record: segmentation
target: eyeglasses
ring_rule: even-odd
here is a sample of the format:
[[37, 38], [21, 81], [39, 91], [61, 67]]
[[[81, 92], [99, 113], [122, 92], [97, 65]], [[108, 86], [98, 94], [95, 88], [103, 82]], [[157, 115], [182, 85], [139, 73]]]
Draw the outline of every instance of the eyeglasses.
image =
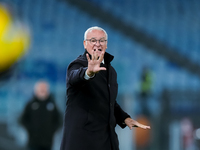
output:
[[93, 38], [91, 39], [86, 39], [86, 41], [90, 41], [91, 46], [92, 45], [95, 45], [97, 42], [98, 40], [99, 42], [100, 45], [105, 45], [105, 44], [107, 40], [103, 39], [97, 40], [98, 39]]

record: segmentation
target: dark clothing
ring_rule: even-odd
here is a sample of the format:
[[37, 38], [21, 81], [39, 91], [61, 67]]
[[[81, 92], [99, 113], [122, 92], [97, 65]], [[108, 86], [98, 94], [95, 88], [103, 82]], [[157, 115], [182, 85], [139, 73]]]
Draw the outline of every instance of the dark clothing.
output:
[[31, 147], [30, 146], [28, 150], [51, 150], [51, 147], [48, 148], [48, 147], [34, 146]]
[[55, 104], [54, 100], [50, 97], [46, 100], [44, 101], [38, 100], [35, 96], [26, 106], [21, 118], [21, 123], [23, 124], [27, 131], [29, 136], [28, 145], [31, 148], [38, 147], [42, 147], [47, 149], [51, 149], [53, 137], [55, 132], [58, 128], [60, 124], [60, 114]]
[[114, 57], [106, 52], [104, 56], [104, 61], [106, 65], [107, 69], [106, 71], [101, 71], [92, 78], [86, 81], [84, 77], [88, 64], [85, 52], [83, 55], [81, 55], [68, 66], [67, 73], [67, 106], [65, 114], [64, 130], [63, 137], [61, 145], [61, 150], [112, 150], [118, 150], [119, 146], [118, 139], [115, 130], [116, 123], [122, 127], [122, 128], [126, 127], [124, 120], [130, 116], [122, 110], [120, 106], [117, 104], [116, 99], [118, 90], [117, 77], [116, 71], [114, 69], [110, 64], [110, 63]]

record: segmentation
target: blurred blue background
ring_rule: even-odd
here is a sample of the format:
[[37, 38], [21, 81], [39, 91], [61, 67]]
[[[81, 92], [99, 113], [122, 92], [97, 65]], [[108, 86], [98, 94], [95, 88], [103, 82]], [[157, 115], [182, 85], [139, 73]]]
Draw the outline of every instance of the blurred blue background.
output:
[[[115, 56], [114, 61], [111, 62], [118, 74], [119, 94], [117, 101], [133, 118], [138, 118], [141, 114], [140, 98], [139, 100], [142, 69], [147, 66], [152, 72], [152, 79], [151, 96], [148, 98], [147, 105], [150, 111], [151, 117], [147, 118], [151, 125], [149, 145], [149, 149], [154, 150], [195, 150], [199, 150], [200, 128], [199, 108], [200, 74], [200, 1], [198, 0], [93, 0], [0, 0], [2, 2], [9, 4], [17, 13], [21, 20], [29, 26], [31, 34], [31, 45], [27, 53], [16, 65], [11, 77], [0, 81], [0, 150], [24, 149], [26, 144], [27, 138], [26, 132], [18, 122], [19, 117], [23, 110], [25, 105], [33, 94], [33, 87], [36, 81], [40, 79], [45, 79], [50, 83], [52, 92], [55, 96], [57, 104], [63, 114], [64, 114], [66, 99], [65, 100], [66, 84], [65, 78], [67, 65], [78, 56], [84, 52], [83, 43], [84, 32], [91, 26], [99, 26], [105, 29], [108, 34], [108, 52]], [[119, 137], [121, 150], [133, 150], [137, 149], [137, 140], [136, 128], [131, 131], [127, 128], [122, 130], [118, 126], [116, 129]], [[54, 140], [53, 150], [59, 150], [62, 128], [56, 134]], [[188, 137], [183, 133], [187, 132], [191, 133], [193, 137]], [[186, 117], [189, 123], [183, 124]], [[189, 138], [190, 143], [187, 147], [187, 138]]]

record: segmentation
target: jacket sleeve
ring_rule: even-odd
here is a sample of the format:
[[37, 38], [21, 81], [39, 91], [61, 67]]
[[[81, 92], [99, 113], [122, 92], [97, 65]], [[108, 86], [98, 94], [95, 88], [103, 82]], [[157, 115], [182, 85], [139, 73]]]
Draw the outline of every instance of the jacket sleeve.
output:
[[71, 85], [80, 85], [78, 84], [83, 83], [87, 81], [84, 77], [85, 73], [85, 72], [87, 69], [87, 67], [84, 67], [81, 63], [75, 62], [74, 62], [70, 64], [67, 70], [67, 83]]
[[124, 121], [126, 118], [131, 118], [130, 115], [129, 115], [125, 112], [124, 112], [116, 101], [115, 102], [114, 115], [115, 115], [116, 121], [118, 125], [122, 128], [125, 128], [126, 127], [126, 123], [125, 125]]

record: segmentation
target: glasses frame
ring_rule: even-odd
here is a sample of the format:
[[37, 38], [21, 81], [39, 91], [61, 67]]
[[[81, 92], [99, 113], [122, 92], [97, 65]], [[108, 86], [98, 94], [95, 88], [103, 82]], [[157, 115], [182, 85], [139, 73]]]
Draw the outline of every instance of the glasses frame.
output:
[[[90, 44], [93, 45], [97, 44], [97, 41], [98, 41], [101, 46], [102, 45], [103, 46], [104, 45], [106, 45], [104, 44], [103, 45], [101, 44], [100, 41], [103, 40], [102, 38], [98, 40], [97, 39], [93, 38], [89, 39], [86, 39], [86, 41], [90, 41]], [[93, 44], [92, 44], [91, 40], [96, 40], [96, 42]], [[107, 40], [104, 40], [104, 42], [105, 43]]]

